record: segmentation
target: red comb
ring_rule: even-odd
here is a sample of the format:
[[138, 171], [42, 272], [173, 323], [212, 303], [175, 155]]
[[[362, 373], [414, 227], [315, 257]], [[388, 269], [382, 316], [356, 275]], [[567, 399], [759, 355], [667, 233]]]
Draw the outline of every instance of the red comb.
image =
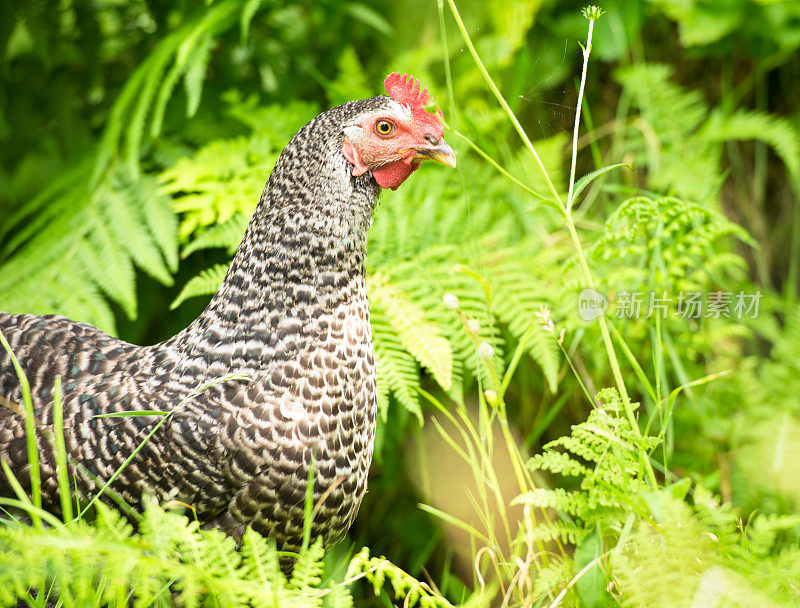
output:
[[384, 84], [387, 93], [397, 102], [408, 106], [416, 123], [424, 124], [435, 130], [440, 138], [444, 130], [441, 120], [443, 116], [441, 109], [434, 113], [426, 111], [426, 106], [429, 101], [428, 87], [422, 88], [418, 80], [412, 76], [402, 75], [398, 72], [393, 72], [386, 77]]

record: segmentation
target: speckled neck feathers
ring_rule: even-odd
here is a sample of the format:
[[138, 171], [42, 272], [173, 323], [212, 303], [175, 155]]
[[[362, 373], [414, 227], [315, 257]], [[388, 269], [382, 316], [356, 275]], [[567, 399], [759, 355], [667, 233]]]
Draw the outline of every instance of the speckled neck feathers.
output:
[[[367, 232], [370, 228], [380, 189], [370, 175], [354, 177], [341, 151], [343, 138], [342, 125], [360, 113], [380, 106], [386, 98], [376, 97], [339, 106], [319, 116], [301, 129], [283, 151], [269, 178], [243, 240], [220, 289], [202, 315], [186, 330], [170, 341], [170, 347], [194, 354], [204, 342], [198, 335], [215, 326], [226, 331], [233, 328], [236, 334], [247, 333], [239, 339], [251, 339], [253, 333], [266, 331], [267, 316], [281, 310], [287, 315], [296, 316], [311, 305], [327, 310], [338, 305], [337, 288], [365, 274]], [[235, 354], [241, 359], [221, 362], [229, 371], [233, 368], [246, 371], [258, 362], [249, 360], [254, 354], [244, 346]]]

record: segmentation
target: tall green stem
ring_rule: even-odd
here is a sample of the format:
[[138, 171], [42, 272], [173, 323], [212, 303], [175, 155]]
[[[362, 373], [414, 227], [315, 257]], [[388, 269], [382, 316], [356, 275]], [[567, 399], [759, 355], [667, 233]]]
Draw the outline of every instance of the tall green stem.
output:
[[594, 20], [589, 18], [589, 28], [587, 38], [587, 45], [583, 49], [583, 66], [577, 103], [576, 110], [573, 133], [573, 140], [569, 186], [566, 209], [567, 215], [571, 214], [573, 203], [573, 196], [576, 168], [578, 131], [579, 133], [581, 109], [585, 88], [586, 76], [588, 72], [588, 62], [591, 50], [591, 41], [593, 32]]

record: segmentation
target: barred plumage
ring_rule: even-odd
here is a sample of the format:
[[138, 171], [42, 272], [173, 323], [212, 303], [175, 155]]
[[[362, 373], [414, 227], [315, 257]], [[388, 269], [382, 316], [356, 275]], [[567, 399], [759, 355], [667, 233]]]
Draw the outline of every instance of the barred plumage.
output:
[[[37, 440], [41, 456], [43, 501], [55, 511], [59, 503], [51, 438], [53, 386], [56, 376], [62, 377], [66, 447], [71, 460], [70, 471], [84, 496], [91, 496], [122, 464], [161, 418], [154, 415], [111, 418], [96, 415], [123, 411], [168, 410], [174, 413], [113, 482], [112, 489], [134, 506], [148, 493], [161, 501], [175, 499], [193, 506], [201, 520], [240, 539], [247, 525], [276, 540], [283, 550], [296, 550], [300, 543], [309, 467], [313, 457], [315, 470], [313, 494], [319, 509], [311, 531], [328, 545], [341, 538], [355, 517], [366, 489], [376, 423], [375, 369], [365, 285], [366, 240], [380, 188], [371, 171], [358, 173], [342, 149], [348, 144], [348, 130], [373, 116], [408, 114], [393, 98], [382, 96], [341, 105], [313, 119], [294, 136], [276, 164], [222, 286], [201, 316], [182, 332], [161, 344], [139, 347], [120, 341], [87, 324], [73, 322], [63, 317], [0, 313], [0, 329], [9, 341], [30, 382], [37, 421]], [[30, 484], [19, 383], [6, 353], [0, 353], [0, 455], [25, 487]], [[425, 157], [451, 150], [434, 138], [439, 147], [426, 150]], [[6, 479], [0, 479], [0, 494], [11, 494]], [[233, 373], [240, 377], [212, 383]]]

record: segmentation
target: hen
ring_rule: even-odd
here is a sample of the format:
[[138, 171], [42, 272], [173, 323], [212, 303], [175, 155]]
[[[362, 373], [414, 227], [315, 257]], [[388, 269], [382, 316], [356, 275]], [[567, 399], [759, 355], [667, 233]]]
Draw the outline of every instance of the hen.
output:
[[[293, 552], [300, 546], [309, 466], [314, 461], [313, 497], [318, 509], [311, 532], [328, 546], [343, 536], [356, 515], [367, 485], [376, 421], [376, 380], [365, 279], [366, 241], [381, 187], [395, 189], [427, 158], [455, 167], [455, 155], [443, 139], [442, 112], [428, 112], [428, 92], [414, 79], [393, 72], [384, 82], [389, 95], [345, 103], [321, 114], [298, 131], [277, 161], [222, 286], [199, 318], [175, 337], [153, 346], [135, 346], [63, 317], [0, 313], [0, 325], [30, 382], [41, 462], [43, 503], [55, 512], [59, 503], [52, 438], [54, 381], [60, 375], [63, 385], [64, 432], [71, 476], [83, 497], [91, 497], [123, 464], [160, 420], [161, 416], [97, 417], [108, 413], [159, 410], [173, 413], [120, 473], [110, 488], [134, 506], [147, 494], [161, 501], [178, 500], [191, 506], [201, 520], [240, 539], [247, 526], [277, 541], [279, 548]], [[26, 489], [30, 489], [21, 388], [9, 356], [0, 350], [0, 456]], [[11, 495], [7, 480], [0, 479], [0, 494]]]

